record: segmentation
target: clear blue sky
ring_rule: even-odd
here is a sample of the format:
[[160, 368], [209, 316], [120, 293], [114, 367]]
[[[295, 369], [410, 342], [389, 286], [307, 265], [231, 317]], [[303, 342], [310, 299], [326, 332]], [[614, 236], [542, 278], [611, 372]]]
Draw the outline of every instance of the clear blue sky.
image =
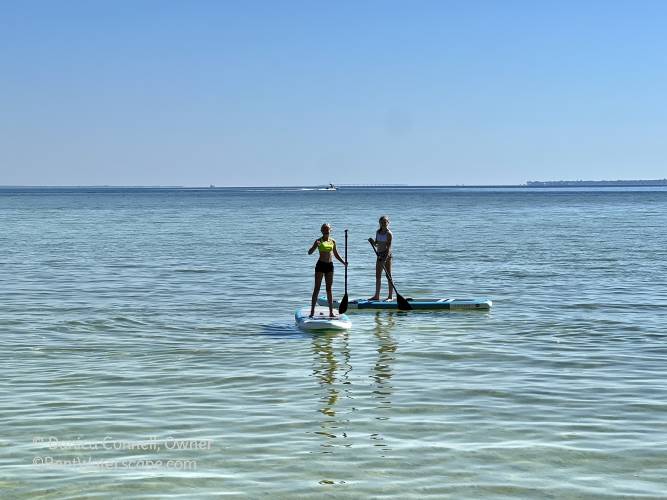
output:
[[348, 1], [41, 1], [19, 0], [0, 3], [0, 185], [174, 185], [197, 186], [311, 185], [327, 183], [512, 184], [529, 180], [584, 179], [647, 179], [667, 177], [667, 1], [598, 0]]

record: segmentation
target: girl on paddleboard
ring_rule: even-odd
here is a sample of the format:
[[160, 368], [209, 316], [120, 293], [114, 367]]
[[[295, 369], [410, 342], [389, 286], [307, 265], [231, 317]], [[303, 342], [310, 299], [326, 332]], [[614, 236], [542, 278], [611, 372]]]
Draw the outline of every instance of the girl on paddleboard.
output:
[[315, 282], [312, 296], [310, 317], [313, 317], [316, 303], [319, 294], [322, 278], [325, 277], [326, 288], [330, 317], [334, 317], [332, 288], [334, 271], [333, 256], [340, 261], [343, 265], [347, 266], [347, 262], [342, 259], [338, 253], [335, 240], [330, 236], [331, 230], [330, 224], [326, 223], [321, 226], [322, 237], [316, 240], [308, 251], [309, 256], [317, 249], [319, 251], [319, 258], [315, 267]]
[[[375, 239], [369, 238], [368, 240], [375, 248], [378, 254], [376, 262], [376, 285], [375, 294], [368, 300], [375, 301], [379, 300], [381, 285], [381, 279], [383, 271], [383, 264], [389, 279], [391, 278], [392, 249], [391, 251], [393, 235], [388, 228], [390, 222], [388, 216], [384, 215], [379, 218], [379, 228], [376, 232]], [[388, 282], [388, 294], [387, 301], [393, 300], [393, 287]]]

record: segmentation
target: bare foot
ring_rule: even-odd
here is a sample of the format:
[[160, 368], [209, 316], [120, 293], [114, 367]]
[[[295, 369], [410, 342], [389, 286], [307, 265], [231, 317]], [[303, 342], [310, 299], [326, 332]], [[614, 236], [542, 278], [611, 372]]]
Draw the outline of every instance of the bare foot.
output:
[[378, 301], [379, 299], [379, 297], [378, 296], [374, 296], [366, 300], [371, 301]]
[[392, 297], [388, 297], [384, 300], [387, 302], [389, 302], [393, 301], [393, 298]]

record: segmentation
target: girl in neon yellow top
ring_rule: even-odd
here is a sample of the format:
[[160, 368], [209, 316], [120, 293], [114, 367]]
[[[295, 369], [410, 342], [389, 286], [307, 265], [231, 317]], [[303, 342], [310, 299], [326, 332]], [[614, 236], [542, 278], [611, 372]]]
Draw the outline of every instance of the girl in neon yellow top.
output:
[[316, 240], [307, 252], [310, 256], [316, 249], [319, 250], [319, 258], [315, 267], [315, 281], [311, 304], [311, 311], [310, 316], [313, 317], [316, 302], [319, 294], [322, 278], [325, 278], [328, 303], [331, 317], [334, 317], [332, 288], [334, 271], [333, 260], [333, 256], [340, 261], [343, 265], [347, 266], [347, 262], [342, 259], [338, 253], [335, 240], [330, 237], [331, 229], [330, 224], [326, 223], [321, 226], [322, 237]]

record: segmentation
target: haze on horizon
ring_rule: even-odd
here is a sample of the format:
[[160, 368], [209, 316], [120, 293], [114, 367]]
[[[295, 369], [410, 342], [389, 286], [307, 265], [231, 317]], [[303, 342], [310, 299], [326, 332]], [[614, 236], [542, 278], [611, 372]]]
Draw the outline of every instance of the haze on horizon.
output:
[[142, 1], [11, 2], [3, 5], [0, 60], [4, 72], [0, 84], [0, 185], [105, 185], [258, 186], [339, 184], [492, 185], [561, 180], [664, 179], [667, 125], [667, 40], [664, 35], [667, 2], [653, 0], [634, 2], [425, 1], [417, 3], [382, 1], [319, 3], [297, 1], [271, 2]]

